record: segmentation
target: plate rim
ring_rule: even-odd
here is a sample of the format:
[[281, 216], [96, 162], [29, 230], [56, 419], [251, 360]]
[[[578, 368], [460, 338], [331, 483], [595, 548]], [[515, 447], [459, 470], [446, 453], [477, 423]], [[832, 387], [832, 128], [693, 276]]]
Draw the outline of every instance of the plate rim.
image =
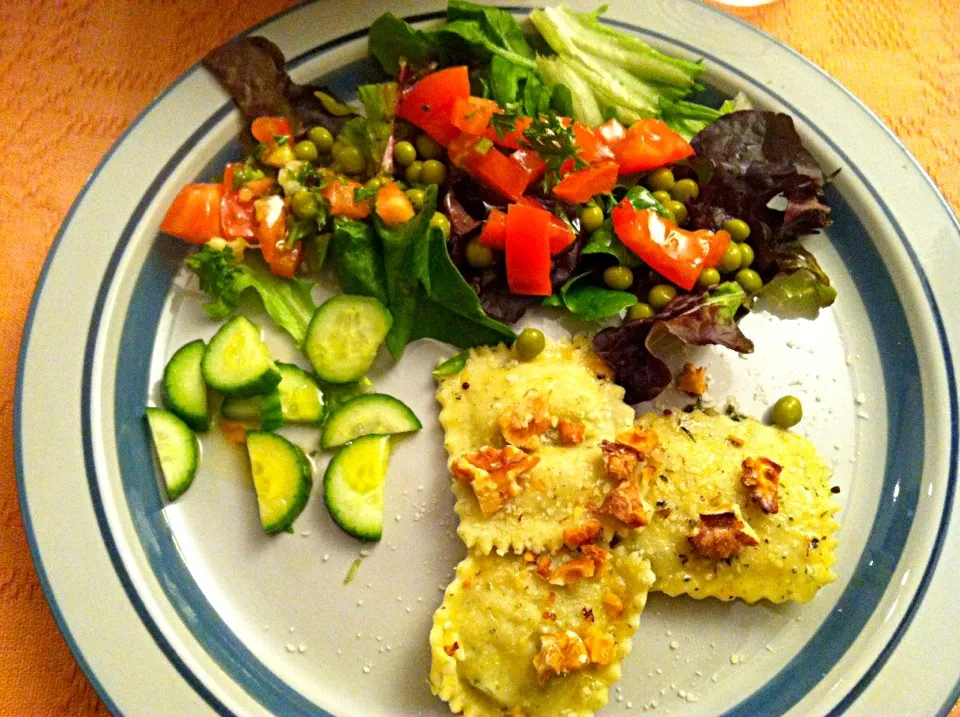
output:
[[[32, 525], [22, 459], [23, 441], [21, 412], [25, 363], [36, 311], [41, 299], [47, 275], [54, 261], [60, 244], [85, 197], [117, 150], [140, 123], [165, 97], [202, 67], [198, 62], [189, 68], [154, 98], [121, 134], [96, 166], [67, 212], [43, 264], [31, 301], [25, 324], [17, 365], [14, 417], [15, 462], [20, 509], [33, 561], [45, 596], [59, 628], [79, 665], [109, 709], [116, 714], [121, 713], [88, 663], [60, 610], [53, 587], [46, 573], [39, 544]], [[960, 221], [936, 184], [899, 138], [861, 101], [823, 69], [771, 35], [735, 16], [706, 4], [707, 9], [737, 23], [787, 51], [817, 72], [856, 104], [899, 148], [923, 177], [926, 190], [931, 189], [959, 233]], [[955, 480], [947, 484], [947, 495], [935, 548], [929, 559], [925, 574], [909, 609], [897, 630], [897, 637], [889, 642], [883, 652], [892, 652], [909, 625], [936, 571], [950, 522]], [[309, 5], [317, 4], [321, 0], [307, 0], [266, 19], [236, 36], [247, 35]], [[938, 313], [935, 317], [938, 335], [945, 350], [945, 364], [949, 373], [953, 366], [948, 337]], [[899, 224], [868, 182], [864, 182], [889, 222], [899, 229]], [[957, 442], [951, 441], [951, 470], [956, 468]], [[949, 709], [960, 690], [959, 680], [944, 707]], [[912, 246], [904, 242], [914, 266], [920, 266]], [[932, 299], [932, 289], [924, 282], [925, 293]], [[349, 39], [348, 35], [340, 35], [335, 42]], [[517, 6], [500, 5], [511, 10], [520, 10]], [[288, 64], [298, 61], [299, 56], [290, 60]], [[692, 47], [687, 48], [694, 52], [703, 52]], [[318, 45], [307, 52], [316, 52]], [[860, 691], [848, 701], [853, 702]], [[956, 394], [950, 394], [954, 403]]]

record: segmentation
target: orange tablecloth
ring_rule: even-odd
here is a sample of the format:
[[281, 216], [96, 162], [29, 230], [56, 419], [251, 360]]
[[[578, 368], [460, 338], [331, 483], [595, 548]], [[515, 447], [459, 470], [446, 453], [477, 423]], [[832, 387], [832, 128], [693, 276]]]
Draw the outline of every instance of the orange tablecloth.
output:
[[[107, 713], [76, 664], [56, 628], [34, 572], [18, 510], [12, 450], [12, 432], [16, 353], [34, 284], [55, 233], [82, 184], [117, 137], [153, 97], [212, 48], [292, 3], [285, 0], [198, 0], [158, 2], [76, 0], [72, 2], [0, 2], [0, 296], [0, 346], [7, 347], [0, 362], [0, 715], [86, 715]], [[960, 17], [954, 0], [780, 0], [772, 5], [739, 14], [794, 47], [840, 80], [878, 114], [902, 138], [936, 180], [955, 209], [960, 209]]]

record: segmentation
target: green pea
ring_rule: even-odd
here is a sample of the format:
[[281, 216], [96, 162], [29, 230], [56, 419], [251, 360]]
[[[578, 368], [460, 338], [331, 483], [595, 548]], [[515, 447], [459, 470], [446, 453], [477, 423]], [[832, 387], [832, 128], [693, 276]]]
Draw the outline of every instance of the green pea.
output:
[[481, 242], [475, 240], [468, 243], [466, 250], [466, 259], [469, 265], [478, 268], [486, 268], [492, 265], [494, 261], [493, 251], [490, 247], [480, 243]]
[[743, 220], [736, 218], [725, 220], [723, 227], [730, 235], [733, 240], [737, 242], [742, 242], [749, 238], [751, 232], [748, 224]]
[[416, 139], [416, 150], [419, 156], [426, 160], [439, 158], [443, 152], [443, 147], [427, 134], [420, 134]]
[[294, 155], [296, 159], [311, 162], [315, 161], [318, 157], [318, 151], [316, 146], [311, 140], [304, 140], [297, 143], [294, 148]]
[[707, 288], [717, 285], [720, 281], [720, 274], [718, 270], [714, 268], [709, 268], [703, 270], [697, 282], [700, 287]]
[[730, 273], [736, 271], [740, 268], [742, 257], [742, 253], [738, 244], [734, 243], [730, 243], [719, 261], [718, 268], [721, 273]]
[[519, 335], [515, 341], [513, 347], [518, 356], [522, 359], [527, 360], [533, 359], [543, 351], [545, 346], [545, 339], [543, 333], [537, 329], [525, 328]]
[[668, 168], [661, 168], [650, 173], [646, 178], [646, 184], [651, 190], [658, 191], [664, 191], [669, 192], [675, 187], [675, 179], [672, 171]]
[[310, 190], [301, 189], [294, 194], [291, 204], [294, 214], [301, 219], [306, 219], [315, 217], [318, 212], [318, 208], [316, 198]]
[[673, 212], [673, 213], [676, 218], [676, 224], [682, 224], [687, 219], [688, 213], [686, 206], [681, 202], [675, 200], [671, 200], [666, 204], [666, 208]]
[[584, 207], [580, 214], [581, 226], [588, 232], [593, 232], [604, 222], [604, 215], [601, 208], [595, 205]]
[[670, 208], [665, 206], [664, 211], [660, 214], [663, 218], [673, 223], [677, 223], [676, 216]]
[[400, 166], [407, 167], [413, 163], [417, 158], [416, 150], [410, 141], [399, 141], [394, 147], [394, 161]]
[[650, 304], [644, 302], [640, 302], [631, 306], [627, 309], [626, 320], [632, 321], [650, 318], [656, 313]]
[[683, 179], [676, 182], [670, 193], [673, 199], [686, 203], [690, 198], [696, 198], [699, 193], [699, 186], [693, 179]]
[[314, 145], [319, 153], [327, 153], [331, 151], [334, 143], [334, 138], [330, 131], [325, 127], [317, 126], [310, 129], [307, 134], [308, 138]]
[[342, 166], [345, 173], [350, 174], [359, 174], [365, 167], [365, 161], [363, 156], [359, 149], [350, 145], [344, 145], [341, 149], [339, 153], [335, 158]]
[[747, 268], [753, 263], [755, 256], [754, 249], [749, 244], [743, 243], [739, 245], [741, 253], [741, 261], [740, 268], [743, 269]]
[[426, 185], [434, 184], [439, 186], [443, 184], [446, 178], [446, 169], [443, 163], [434, 159], [430, 159], [423, 162], [420, 179], [420, 183]]
[[604, 270], [603, 275], [603, 282], [610, 288], [615, 290], [624, 291], [630, 288], [633, 283], [633, 273], [629, 268], [622, 266], [611, 266]]
[[451, 226], [448, 218], [442, 212], [435, 212], [432, 217], [429, 223], [429, 227], [438, 227], [441, 231], [445, 239], [449, 238], [451, 229]]
[[656, 284], [648, 291], [648, 303], [654, 310], [659, 311], [666, 307], [677, 295], [676, 288], [670, 284]]
[[423, 162], [419, 161], [413, 161], [406, 169], [405, 174], [405, 178], [408, 183], [412, 185], [419, 184], [421, 181], [421, 175], [423, 166]]
[[417, 212], [421, 211], [423, 207], [425, 198], [425, 194], [422, 189], [414, 188], [406, 190], [406, 195], [414, 209]]
[[821, 307], [827, 307], [833, 304], [837, 297], [838, 293], [836, 289], [832, 286], [824, 285], [818, 283], [817, 288]]
[[740, 270], [735, 274], [735, 279], [740, 285], [746, 293], [751, 294], [755, 293], [761, 289], [763, 285], [760, 275], [754, 269], [745, 268]]
[[774, 423], [783, 429], [787, 429], [799, 423], [803, 415], [802, 405], [800, 401], [797, 397], [790, 395], [785, 395], [776, 401], [772, 409], [771, 417]]
[[670, 193], [664, 190], [659, 190], [652, 193], [653, 196], [661, 205], [666, 206], [672, 199]]
[[383, 179], [379, 177], [373, 177], [364, 184], [364, 189], [374, 194], [383, 186]]

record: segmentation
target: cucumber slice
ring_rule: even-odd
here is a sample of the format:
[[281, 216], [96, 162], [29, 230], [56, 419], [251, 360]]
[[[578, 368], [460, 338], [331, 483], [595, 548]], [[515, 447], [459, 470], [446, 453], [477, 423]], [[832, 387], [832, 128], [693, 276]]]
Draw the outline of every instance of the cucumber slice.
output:
[[261, 521], [265, 533], [272, 534], [283, 531], [290, 526], [306, 505], [312, 485], [312, 466], [300, 448], [278, 434], [262, 431], [249, 431], [247, 435], [247, 446], [258, 502]]
[[262, 339], [260, 329], [245, 317], [238, 315], [225, 323], [210, 341], [201, 363], [202, 375], [208, 386], [226, 395], [235, 396], [249, 396], [267, 393], [281, 381], [280, 372], [270, 357], [268, 348]]
[[323, 395], [315, 379], [308, 373], [297, 365], [277, 362], [282, 378], [278, 388], [282, 409], [283, 419], [289, 423], [317, 423], [323, 418], [324, 406]]
[[330, 448], [342, 445], [359, 437], [372, 434], [396, 434], [416, 431], [422, 428], [422, 424], [410, 408], [392, 396], [374, 393], [355, 397], [343, 403], [328, 416], [324, 425], [320, 444], [324, 448]]
[[260, 422], [263, 430], [273, 430], [288, 423], [319, 423], [323, 416], [324, 410], [323, 395], [317, 383], [311, 375], [296, 365], [276, 362], [282, 378], [276, 389], [272, 390], [263, 396], [242, 397], [230, 396], [226, 397], [221, 406], [221, 415], [227, 419], [246, 422]]
[[348, 534], [366, 541], [379, 541], [382, 535], [385, 486], [390, 448], [390, 437], [385, 435], [369, 435], [357, 439], [343, 447], [332, 459], [324, 475], [324, 501], [334, 521]]
[[223, 417], [233, 421], [250, 422], [256, 423], [260, 420], [261, 414], [262, 396], [244, 397], [226, 396], [221, 405], [220, 412]]
[[201, 340], [194, 340], [177, 350], [165, 367], [162, 384], [164, 403], [170, 411], [179, 417], [191, 428], [198, 431], [206, 431], [210, 424], [208, 411], [207, 388], [201, 372], [201, 363], [206, 350], [206, 344]]
[[328, 300], [316, 310], [308, 328], [304, 344], [305, 351], [313, 367], [320, 378], [331, 383], [345, 383], [357, 381], [363, 377], [375, 359], [380, 345], [384, 340], [392, 325], [392, 316], [384, 305], [372, 297], [339, 295]]
[[285, 423], [282, 407], [281, 396], [279, 389], [275, 389], [261, 397], [261, 412], [260, 416], [261, 428], [264, 431], [272, 431], [283, 426]]
[[174, 500], [185, 492], [194, 481], [200, 458], [200, 447], [198, 438], [184, 421], [173, 413], [159, 408], [147, 407], [146, 414], [152, 437], [165, 482], [167, 494], [170, 500]]

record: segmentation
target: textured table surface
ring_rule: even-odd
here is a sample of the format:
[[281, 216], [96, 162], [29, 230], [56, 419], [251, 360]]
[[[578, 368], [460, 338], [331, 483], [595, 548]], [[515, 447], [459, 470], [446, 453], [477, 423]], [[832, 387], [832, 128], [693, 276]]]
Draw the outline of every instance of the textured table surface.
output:
[[[55, 234], [82, 185], [117, 137], [157, 94], [213, 47], [292, 4], [284, 1], [200, 0], [173, 2], [122, 0], [73, 0], [69, 2], [0, 2], [0, 213], [0, 345], [7, 347], [0, 360], [0, 715], [106, 715], [106, 711], [84, 677], [59, 634], [36, 578], [19, 514], [13, 462], [12, 432], [16, 355], [33, 288]], [[741, 17], [774, 35], [828, 71], [868, 105], [894, 130], [931, 174], [955, 209], [960, 209], [960, 17], [955, 0], [782, 0], [762, 8], [737, 11]]]

